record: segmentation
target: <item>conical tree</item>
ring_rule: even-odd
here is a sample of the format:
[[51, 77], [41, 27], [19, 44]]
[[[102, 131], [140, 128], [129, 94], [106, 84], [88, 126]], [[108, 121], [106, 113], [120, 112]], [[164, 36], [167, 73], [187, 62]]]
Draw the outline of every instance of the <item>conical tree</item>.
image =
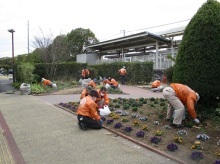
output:
[[207, 2], [203, 4], [197, 12], [193, 17], [185, 29], [181, 44], [180, 45], [174, 68], [173, 77], [173, 82], [176, 82], [188, 85], [190, 87], [199, 93], [201, 98], [199, 102], [202, 105], [207, 107], [211, 105], [214, 107], [217, 103], [217, 97], [220, 97], [220, 3], [215, 0], [207, 0]]

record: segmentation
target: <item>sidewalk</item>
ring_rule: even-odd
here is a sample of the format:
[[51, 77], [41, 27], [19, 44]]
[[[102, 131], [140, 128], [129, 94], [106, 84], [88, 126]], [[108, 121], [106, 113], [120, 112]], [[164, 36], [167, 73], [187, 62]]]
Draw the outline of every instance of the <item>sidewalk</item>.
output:
[[[5, 130], [7, 130], [6, 137], [10, 136], [7, 131], [11, 131], [11, 137], [8, 143], [12, 154], [15, 159], [15, 163], [40, 164], [88, 164], [86, 163], [95, 164], [99, 164], [103, 163], [110, 164], [135, 164], [133, 163], [142, 164], [168, 164], [177, 163], [156, 153], [152, 152], [118, 136], [104, 129], [100, 130], [94, 130], [82, 131], [78, 128], [76, 116], [65, 111], [53, 105], [62, 102], [66, 102], [75, 100], [79, 101], [79, 95], [55, 95], [43, 96], [21, 95], [17, 92], [14, 94], [10, 94], [0, 93], [0, 112], [7, 125], [8, 126], [0, 126]], [[145, 90], [139, 88], [128, 86], [123, 86], [123, 89], [128, 91], [134, 89], [139, 93], [132, 94], [132, 96], [144, 95], [140, 97], [145, 97]], [[123, 97], [120, 95], [111, 95], [108, 97]], [[146, 93], [149, 97], [153, 97], [152, 93]], [[163, 94], [158, 93], [158, 97]], [[131, 95], [122, 95], [125, 96], [131, 96]]]

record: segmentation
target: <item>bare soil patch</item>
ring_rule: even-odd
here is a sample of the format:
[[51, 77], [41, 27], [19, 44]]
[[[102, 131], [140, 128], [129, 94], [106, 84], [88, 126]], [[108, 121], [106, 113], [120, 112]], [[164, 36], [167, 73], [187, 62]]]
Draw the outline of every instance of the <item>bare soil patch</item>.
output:
[[[191, 119], [187, 118], [185, 121], [185, 127], [182, 129], [177, 129], [169, 125], [172, 122], [165, 120], [167, 102], [163, 99], [156, 99], [152, 98], [146, 99], [142, 98], [136, 99], [129, 99], [119, 98], [112, 100], [109, 106], [112, 112], [110, 115], [103, 117], [104, 122], [104, 126], [129, 137], [137, 141], [152, 147], [177, 158], [183, 161], [188, 164], [200, 163], [203, 164], [214, 163], [218, 160], [220, 160], [220, 155], [216, 154], [220, 151], [220, 146], [216, 144], [220, 139], [220, 123], [216, 124], [211, 120], [204, 120], [200, 126], [194, 126]], [[71, 102], [69, 103], [61, 103], [56, 105], [73, 112], [76, 112], [78, 104], [78, 102]], [[203, 157], [197, 161], [192, 159], [191, 156], [194, 153], [199, 153], [203, 155]], [[179, 148], [175, 151], [169, 151], [167, 147], [170, 144], [174, 144]], [[153, 143], [153, 138], [159, 139], [159, 143]], [[200, 146], [195, 146], [195, 141], [200, 141]], [[128, 128], [133, 129], [129, 132]], [[201, 138], [202, 135], [207, 137]], [[125, 106], [129, 106], [126, 110]]]
[[81, 94], [81, 93], [83, 89], [81, 86], [79, 86], [77, 87], [64, 89], [56, 91], [55, 91], [49, 94], [56, 95], [61, 95], [76, 94]]

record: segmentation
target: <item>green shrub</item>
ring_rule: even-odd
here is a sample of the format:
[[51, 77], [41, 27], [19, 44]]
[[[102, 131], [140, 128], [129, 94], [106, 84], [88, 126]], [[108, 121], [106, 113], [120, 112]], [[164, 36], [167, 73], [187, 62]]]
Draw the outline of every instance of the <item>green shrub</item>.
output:
[[20, 63], [18, 64], [16, 70], [17, 68], [16, 74], [17, 72], [16, 77], [16, 79], [18, 82], [32, 84], [32, 83], [34, 80], [34, 76], [33, 72], [35, 68], [33, 64], [29, 63]]
[[219, 83], [220, 79], [219, 73], [220, 67], [220, 48], [219, 44], [220, 40], [220, 24], [219, 26], [220, 18], [220, 3], [215, 0], [207, 0], [201, 7], [193, 17], [185, 29], [183, 37], [180, 45], [178, 50], [178, 54], [176, 58], [176, 62], [174, 66], [173, 78], [173, 82], [183, 83], [187, 85], [200, 94], [200, 100], [197, 104], [202, 104], [202, 106], [206, 106], [208, 111], [210, 107], [216, 107], [217, 103], [216, 99], [219, 95], [220, 87]]

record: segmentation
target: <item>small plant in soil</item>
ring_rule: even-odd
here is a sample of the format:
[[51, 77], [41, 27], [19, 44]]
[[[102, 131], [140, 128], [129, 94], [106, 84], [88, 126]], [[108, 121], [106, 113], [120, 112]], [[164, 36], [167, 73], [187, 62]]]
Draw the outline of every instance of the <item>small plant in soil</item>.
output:
[[150, 141], [151, 142], [155, 144], [158, 144], [161, 140], [161, 138], [155, 136], [151, 138]]
[[185, 124], [186, 127], [191, 128], [193, 127], [194, 123], [191, 121], [187, 122]]
[[203, 156], [202, 152], [192, 152], [191, 156], [190, 157], [191, 159], [197, 161], [198, 162], [205, 157]]
[[165, 133], [163, 131], [159, 130], [156, 131], [156, 136], [161, 136]]
[[143, 125], [142, 130], [147, 131], [149, 130], [147, 129], [149, 129], [147, 125]]
[[128, 118], [124, 117], [123, 119], [122, 117], [122, 122], [128, 122], [130, 120]]
[[124, 132], [127, 133], [129, 133], [133, 130], [132, 127], [128, 126], [124, 128]]
[[137, 107], [133, 107], [132, 110], [134, 112], [135, 112], [139, 109]]
[[115, 114], [112, 118], [115, 119], [119, 119], [120, 117], [120, 116]]
[[142, 131], [138, 131], [136, 134], [137, 137], [140, 138], [144, 138], [145, 133]]
[[142, 121], [147, 121], [149, 119], [145, 116], [141, 117], [139, 117], [139, 120]]
[[123, 109], [126, 109], [124, 110], [129, 109], [130, 105], [129, 104], [125, 104], [123, 107]]
[[215, 154], [216, 156], [220, 157], [220, 148]]
[[138, 118], [140, 116], [137, 114], [132, 114], [131, 117], [134, 118]]
[[199, 134], [199, 136], [198, 134], [196, 138], [200, 140], [205, 141], [209, 139], [209, 136], [205, 134]]
[[120, 104], [116, 104], [115, 107], [116, 108], [120, 108]]
[[135, 121], [134, 119], [133, 126], [140, 126], [140, 124], [136, 119]]
[[108, 120], [106, 122], [108, 125], [113, 123], [115, 121], [112, 119]]
[[187, 135], [187, 131], [185, 130], [181, 130], [176, 133], [181, 136], [186, 136]]
[[176, 152], [174, 151], [178, 150], [178, 146], [174, 143], [169, 144], [167, 145], [167, 149], [172, 152]]
[[177, 143], [181, 143], [182, 145], [183, 141], [183, 138], [181, 137], [174, 137], [174, 141]]
[[220, 164], [220, 160], [217, 160], [213, 163], [216, 164]]
[[121, 123], [116, 123], [114, 126], [114, 128], [119, 129], [123, 126], [122, 125]]

